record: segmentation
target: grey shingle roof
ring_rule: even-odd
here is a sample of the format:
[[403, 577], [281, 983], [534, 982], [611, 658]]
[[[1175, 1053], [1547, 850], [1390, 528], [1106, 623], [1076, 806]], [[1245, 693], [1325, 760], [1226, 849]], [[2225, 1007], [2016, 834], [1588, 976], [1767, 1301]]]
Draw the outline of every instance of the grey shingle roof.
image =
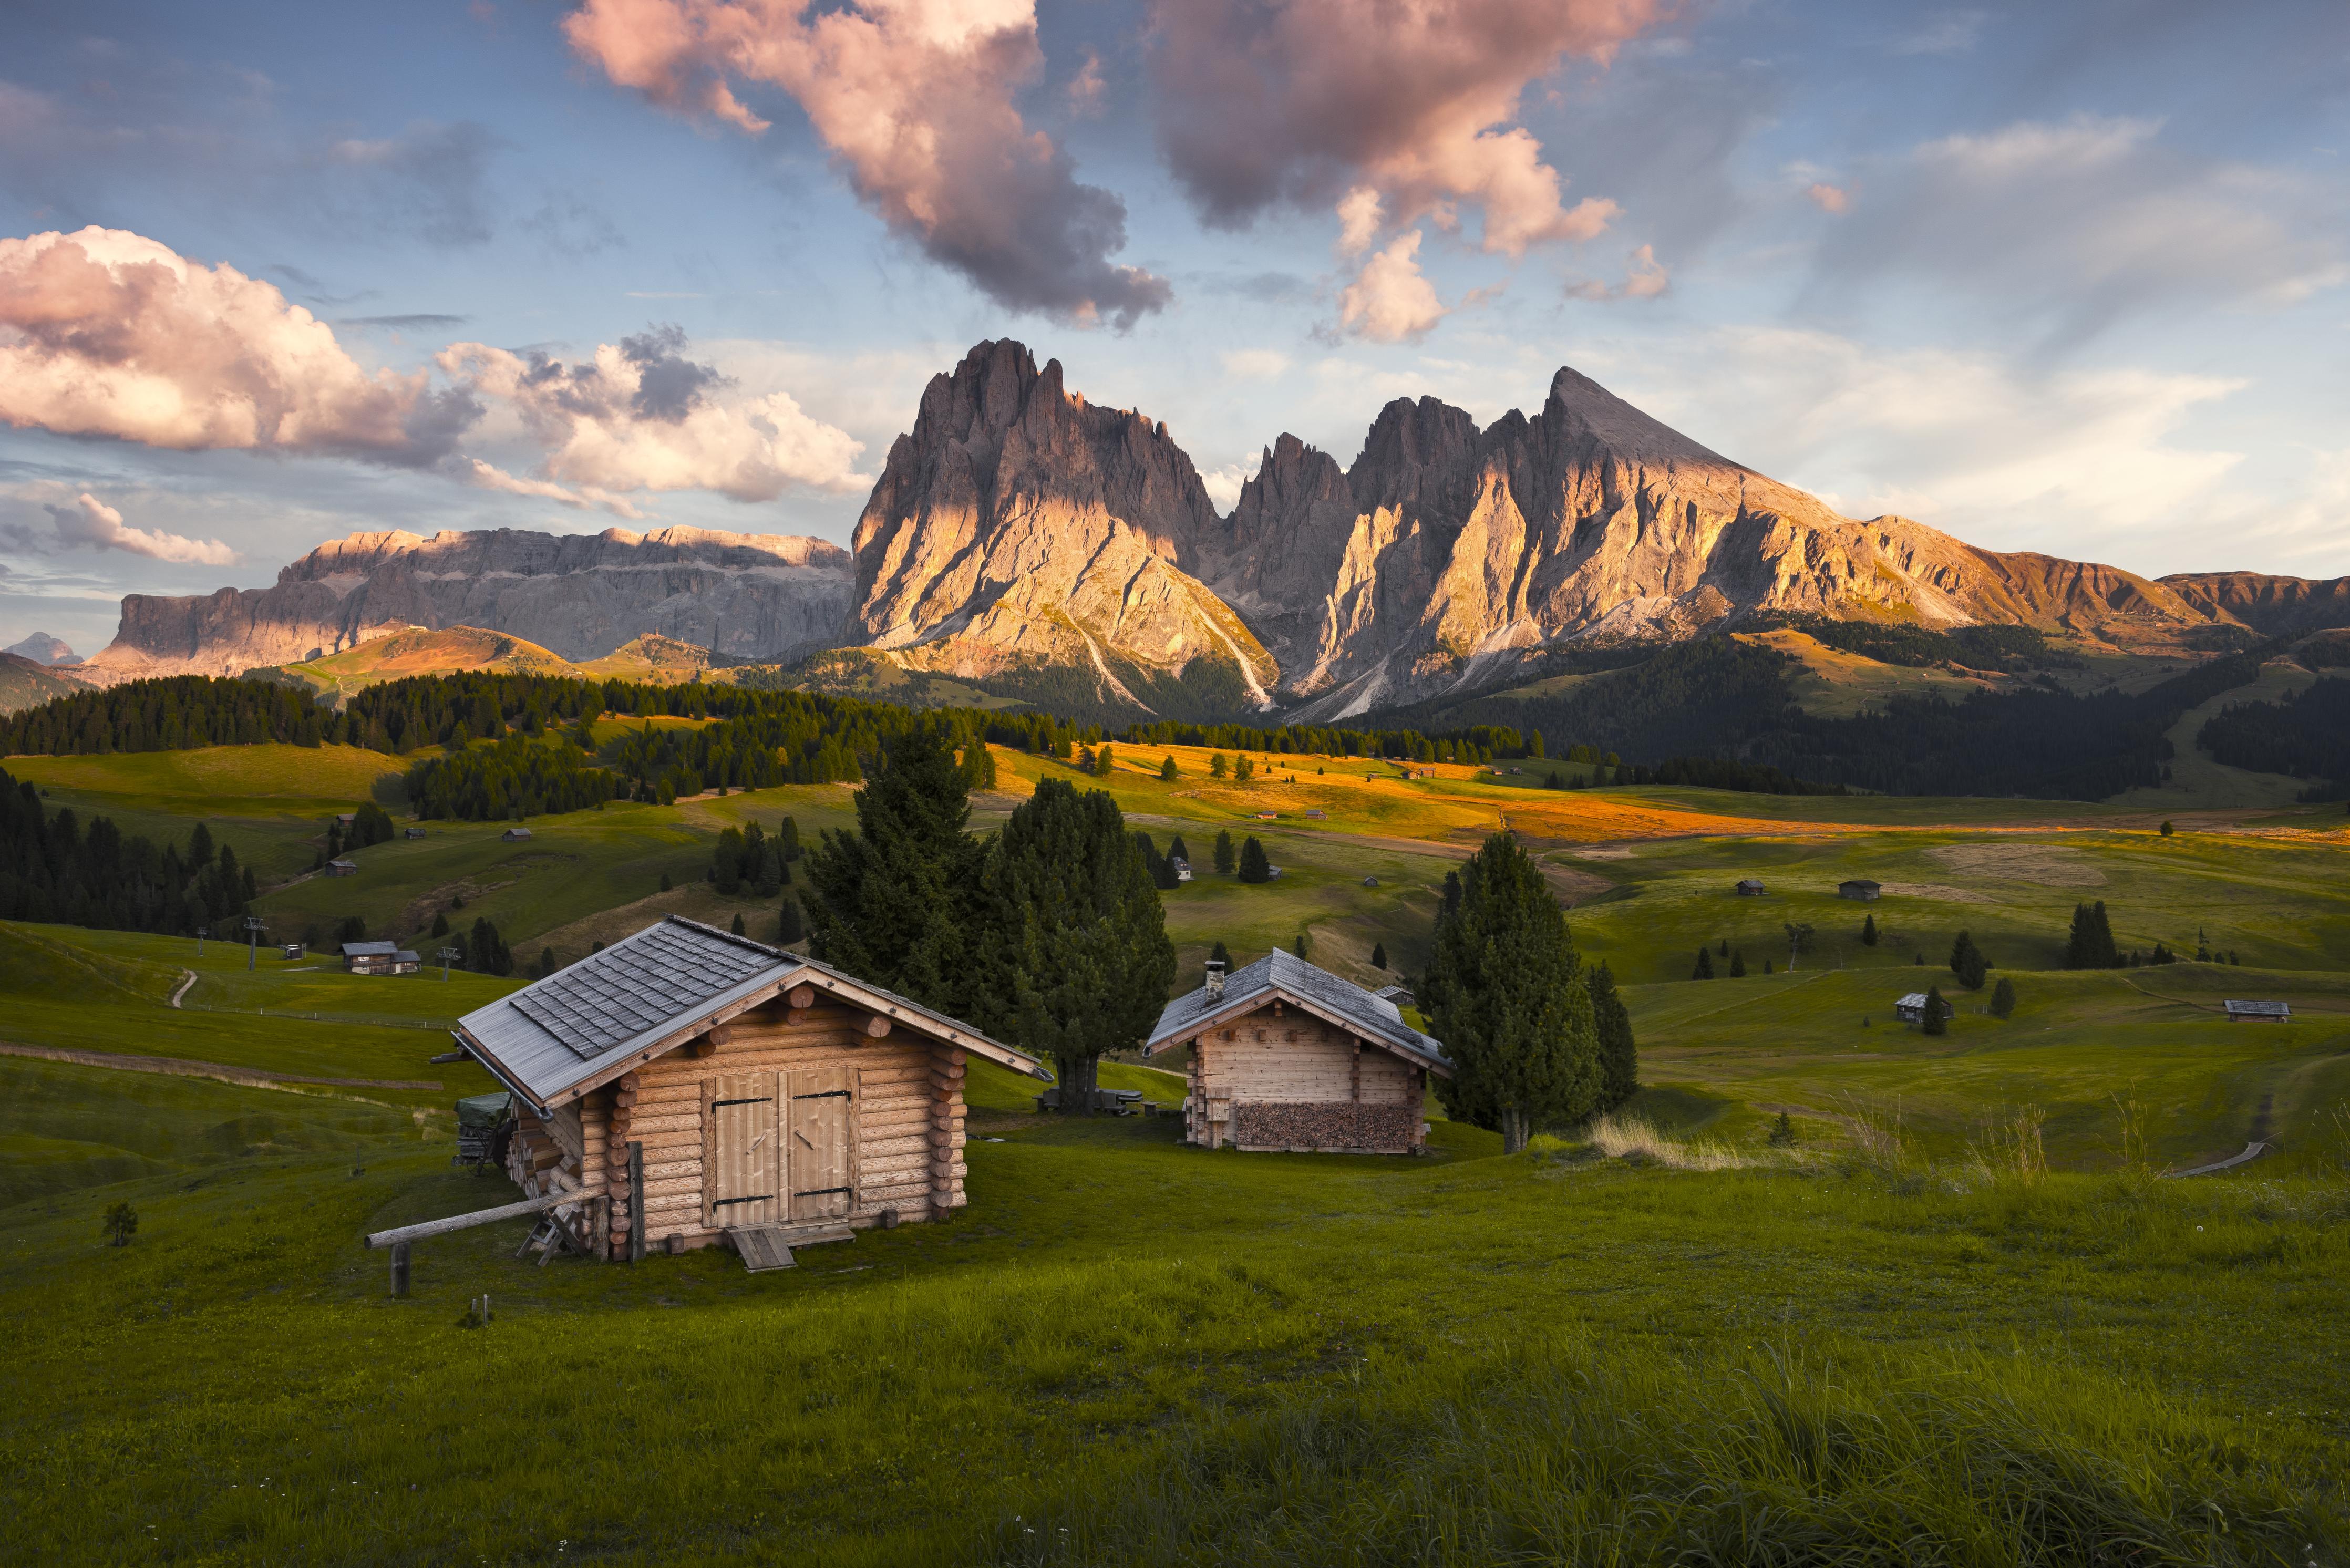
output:
[[1229, 975], [1221, 996], [1212, 996], [1202, 987], [1168, 1002], [1146, 1046], [1147, 1053], [1193, 1036], [1218, 1019], [1248, 1012], [1275, 994], [1321, 1014], [1394, 1053], [1448, 1072], [1451, 1064], [1440, 1043], [1408, 1025], [1394, 1003], [1277, 948], [1266, 957]]
[[1035, 1060], [946, 1016], [815, 961], [675, 916], [671, 916], [459, 1020], [466, 1046], [508, 1085], [542, 1107], [609, 1077], [628, 1062], [739, 1003], [754, 1003], [806, 976], [816, 978], [823, 988], [1023, 1072], [1038, 1072]]
[[2224, 1002], [2223, 1006], [2227, 1012], [2266, 1016], [2289, 1016], [2290, 1011], [2289, 1004], [2275, 1001], [2230, 999]]
[[387, 940], [347, 942], [340, 945], [340, 952], [347, 957], [392, 956], [397, 950], [394, 942]]

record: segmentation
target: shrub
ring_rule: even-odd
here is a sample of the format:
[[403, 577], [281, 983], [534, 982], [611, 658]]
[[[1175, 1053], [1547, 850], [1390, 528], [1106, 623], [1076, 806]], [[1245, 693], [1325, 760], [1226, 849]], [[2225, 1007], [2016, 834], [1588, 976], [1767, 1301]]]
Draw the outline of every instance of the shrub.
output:
[[1989, 1009], [1993, 1016], [2003, 1019], [2011, 1016], [2016, 1004], [2016, 995], [2012, 981], [2003, 975], [1994, 989]]
[[102, 1223], [107, 1244], [117, 1247], [127, 1247], [137, 1230], [139, 1221], [135, 1210], [128, 1201], [117, 1201], [106, 1210]]

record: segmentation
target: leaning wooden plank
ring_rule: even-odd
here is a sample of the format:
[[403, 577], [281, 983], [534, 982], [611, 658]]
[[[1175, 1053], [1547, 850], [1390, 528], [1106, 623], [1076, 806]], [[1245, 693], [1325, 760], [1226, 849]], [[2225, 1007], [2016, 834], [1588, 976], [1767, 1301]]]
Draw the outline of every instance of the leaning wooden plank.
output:
[[363, 1246], [372, 1250], [573, 1204], [589, 1202], [590, 1195], [575, 1191], [551, 1193], [511, 1204], [362, 1236]]

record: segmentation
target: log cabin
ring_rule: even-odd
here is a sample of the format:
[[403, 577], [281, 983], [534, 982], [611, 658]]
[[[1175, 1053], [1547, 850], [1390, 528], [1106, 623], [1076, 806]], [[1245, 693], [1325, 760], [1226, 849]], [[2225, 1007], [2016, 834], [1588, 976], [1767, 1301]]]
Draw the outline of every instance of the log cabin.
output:
[[1439, 1043], [1408, 1025], [1393, 1003], [1281, 949], [1225, 978], [1221, 964], [1211, 961], [1206, 985], [1168, 1004], [1145, 1047], [1146, 1056], [1183, 1051], [1189, 1092], [1185, 1104], [1186, 1142], [1210, 1148], [1230, 1147], [1247, 1151], [1413, 1154], [1425, 1147], [1424, 1106], [1430, 1074], [1451, 1076], [1451, 1065]]
[[[632, 1256], [632, 1248], [679, 1251], [725, 1241], [752, 1258], [813, 1241], [846, 1240], [858, 1229], [942, 1218], [964, 1204], [965, 1064], [975, 1056], [1050, 1082], [1036, 1060], [950, 1018], [816, 961], [672, 915], [459, 1021], [458, 1044], [514, 1094], [516, 1122], [505, 1164], [528, 1198], [577, 1190], [581, 1203], [559, 1211], [582, 1250], [608, 1259]], [[631, 1146], [638, 1151], [642, 1189], [631, 1189]]]

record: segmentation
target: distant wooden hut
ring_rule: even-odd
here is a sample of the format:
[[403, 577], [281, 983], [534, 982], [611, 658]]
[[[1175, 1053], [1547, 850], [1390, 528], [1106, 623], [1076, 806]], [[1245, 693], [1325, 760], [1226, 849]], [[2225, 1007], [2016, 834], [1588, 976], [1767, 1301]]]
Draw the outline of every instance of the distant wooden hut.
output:
[[504, 830], [500, 836], [503, 840], [510, 842], [527, 841], [533, 837], [532, 830], [525, 826], [516, 826]]
[[946, 1016], [797, 955], [672, 915], [459, 1021], [460, 1043], [515, 1096], [517, 1125], [506, 1168], [531, 1198], [577, 1191], [582, 1216], [603, 1196], [609, 1231], [581, 1240], [597, 1255], [625, 1257], [638, 1245], [676, 1251], [728, 1241], [755, 1267], [790, 1262], [789, 1246], [849, 1238], [857, 1229], [942, 1217], [962, 1204], [966, 1059], [974, 1055], [1049, 1081], [1036, 1060]]
[[411, 840], [421, 839], [427, 836], [429, 831], [421, 826], [409, 826], [404, 830], [404, 838]]
[[1187, 858], [1180, 856], [1169, 856], [1169, 862], [1179, 883], [1186, 883], [1193, 879], [1193, 871]]
[[1881, 885], [1873, 879], [1854, 878], [1840, 882], [1838, 890], [1840, 898], [1858, 901], [1876, 901], [1880, 898]]
[[324, 869], [328, 877], [344, 877], [356, 876], [360, 868], [356, 862], [347, 857], [338, 857], [328, 862]]
[[1758, 879], [1751, 877], [1740, 880], [1735, 886], [1734, 892], [1741, 897], [1763, 897], [1766, 891], [1763, 883]]
[[2248, 1021], [2286, 1023], [2291, 1021], [2290, 1004], [2276, 1001], [2241, 1000], [2226, 1000], [2223, 1005], [2230, 1022]]
[[340, 951], [346, 971], [356, 974], [384, 975], [412, 974], [421, 969], [421, 961], [417, 952], [400, 949], [392, 941], [359, 941], [341, 944]]
[[1908, 1023], [1923, 1023], [1929, 998], [1925, 992], [1910, 992], [1899, 998], [1895, 1004], [1894, 1009], [1897, 1018]]
[[1207, 985], [1169, 1002], [1145, 1047], [1147, 1055], [1181, 1050], [1187, 1058], [1186, 1141], [1201, 1147], [1295, 1152], [1417, 1153], [1425, 1144], [1424, 1106], [1430, 1074], [1450, 1076], [1452, 1066], [1437, 1042], [1405, 1023], [1394, 1003], [1279, 949], [1228, 978], [1211, 961]]

